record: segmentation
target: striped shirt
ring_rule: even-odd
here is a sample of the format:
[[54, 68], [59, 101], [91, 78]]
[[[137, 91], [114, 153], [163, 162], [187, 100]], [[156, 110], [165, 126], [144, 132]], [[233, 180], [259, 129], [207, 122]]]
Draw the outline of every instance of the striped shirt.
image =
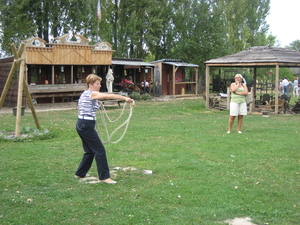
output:
[[85, 90], [81, 95], [78, 102], [78, 115], [81, 116], [86, 116], [95, 117], [96, 115], [96, 110], [99, 109], [99, 105], [97, 100], [95, 100], [91, 99], [91, 95], [93, 91], [87, 90]]

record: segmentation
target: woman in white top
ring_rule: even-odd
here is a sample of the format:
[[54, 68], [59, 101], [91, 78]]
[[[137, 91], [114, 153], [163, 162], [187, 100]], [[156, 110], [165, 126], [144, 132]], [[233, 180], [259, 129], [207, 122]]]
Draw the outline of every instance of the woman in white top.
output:
[[228, 129], [227, 133], [231, 133], [232, 127], [236, 116], [237, 118], [238, 116], [238, 133], [242, 133], [241, 129], [243, 121], [243, 116], [248, 114], [247, 113], [247, 105], [245, 97], [248, 93], [248, 89], [246, 84], [242, 84], [243, 78], [244, 77], [240, 74], [236, 74], [235, 77], [235, 82], [230, 85], [231, 98], [230, 103], [230, 115], [228, 123]]

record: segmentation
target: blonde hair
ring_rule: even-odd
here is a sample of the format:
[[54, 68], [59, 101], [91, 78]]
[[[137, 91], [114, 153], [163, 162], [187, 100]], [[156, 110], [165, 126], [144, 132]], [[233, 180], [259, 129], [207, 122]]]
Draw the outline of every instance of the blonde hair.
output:
[[97, 81], [99, 80], [101, 83], [102, 79], [102, 78], [97, 75], [93, 74], [89, 74], [86, 78], [86, 83], [88, 88], [89, 88], [89, 84], [93, 84]]
[[239, 78], [243, 79], [243, 76], [240, 74], [236, 74], [235, 77], [236, 78], [237, 77], [241, 77]]

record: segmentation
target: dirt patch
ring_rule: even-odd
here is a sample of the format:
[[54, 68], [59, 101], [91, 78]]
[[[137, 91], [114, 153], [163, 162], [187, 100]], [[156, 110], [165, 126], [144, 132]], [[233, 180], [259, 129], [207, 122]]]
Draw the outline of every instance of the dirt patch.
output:
[[225, 223], [228, 223], [230, 225], [257, 225], [251, 222], [251, 218], [247, 217], [245, 218], [236, 218], [232, 220], [226, 220]]

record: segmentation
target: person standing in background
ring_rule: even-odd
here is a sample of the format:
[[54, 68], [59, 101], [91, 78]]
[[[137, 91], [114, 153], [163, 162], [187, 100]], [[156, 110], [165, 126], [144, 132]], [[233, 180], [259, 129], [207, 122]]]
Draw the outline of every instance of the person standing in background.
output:
[[144, 92], [145, 93], [149, 93], [149, 82], [146, 80], [144, 80], [141, 84], [142, 89]]
[[289, 88], [289, 80], [288, 82], [287, 78], [284, 78], [282, 82], [284, 92], [283, 90], [283, 94], [288, 96]]
[[228, 123], [228, 129], [227, 133], [231, 133], [232, 127], [236, 116], [237, 118], [238, 116], [238, 133], [242, 133], [241, 129], [243, 121], [243, 116], [248, 114], [247, 113], [247, 105], [245, 96], [248, 94], [248, 90], [247, 85], [243, 84], [242, 85], [243, 77], [241, 74], [236, 74], [235, 77], [235, 82], [231, 83], [230, 88], [231, 95], [230, 102], [230, 115]]
[[299, 84], [298, 77], [295, 77], [294, 80], [293, 93], [293, 97], [298, 97], [299, 95], [298, 90], [299, 92], [299, 87], [298, 86]]

